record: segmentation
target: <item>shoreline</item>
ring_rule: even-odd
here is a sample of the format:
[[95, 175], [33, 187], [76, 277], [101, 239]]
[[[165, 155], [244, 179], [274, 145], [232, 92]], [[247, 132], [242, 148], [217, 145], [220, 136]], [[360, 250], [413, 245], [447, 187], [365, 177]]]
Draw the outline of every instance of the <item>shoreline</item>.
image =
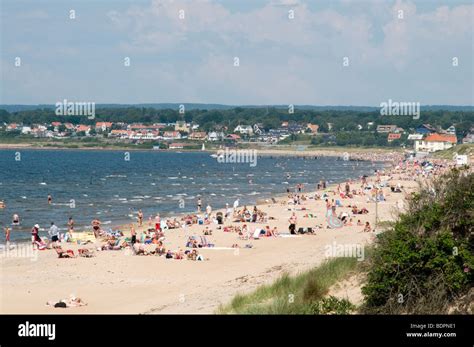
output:
[[[264, 196], [250, 202], [245, 206], [261, 206], [271, 204], [273, 199], [280, 203], [287, 200], [287, 192], [282, 192], [280, 193], [273, 193], [268, 196]], [[122, 221], [122, 222], [112, 220], [111, 223], [105, 225], [104, 230], [118, 230], [123, 231], [129, 229], [130, 224], [133, 224], [135, 228], [139, 228], [136, 221], [136, 217], [131, 217], [129, 222]], [[179, 220], [183, 217], [190, 214], [197, 214], [196, 210], [190, 210], [179, 213], [175, 211], [167, 212], [159, 212], [160, 216], [162, 220], [173, 219]], [[333, 191], [338, 185], [343, 183], [347, 180], [343, 180], [339, 181], [337, 180], [327, 185], [326, 191]], [[91, 226], [86, 224], [80, 227], [81, 230], [76, 230], [75, 233], [87, 233], [92, 232]], [[392, 166], [389, 161], [372, 161], [372, 163], [382, 164], [382, 170], [386, 170]], [[25, 238], [17, 241], [17, 243], [25, 244], [29, 244], [30, 235], [28, 231], [22, 231], [29, 236]], [[225, 214], [225, 206], [221, 207], [213, 208], [213, 213], [221, 212]], [[348, 180], [357, 181], [361, 177], [350, 177]], [[306, 185], [312, 187], [316, 186], [318, 182], [313, 182]], [[370, 178], [374, 178], [373, 173], [365, 173]], [[68, 229], [60, 226], [60, 233], [64, 234], [63, 229]], [[41, 235], [47, 234], [47, 230], [41, 230]], [[370, 162], [369, 160], [361, 159], [360, 161]], [[144, 226], [147, 222], [145, 217], [143, 224]], [[310, 188], [310, 192], [312, 192], [313, 188]], [[238, 206], [241, 207], [245, 205], [243, 204]], [[290, 191], [290, 193], [295, 193], [294, 191]], [[4, 245], [4, 243], [0, 243], [0, 245]]]
[[[60, 312], [65, 314], [102, 313], [166, 314], [171, 313], [214, 313], [218, 306], [231, 300], [236, 294], [250, 292], [262, 284], [269, 284], [285, 273], [296, 274], [319, 265], [327, 259], [326, 248], [334, 244], [354, 244], [367, 245], [372, 243], [377, 232], [362, 232], [362, 226], [354, 225], [358, 217], [362, 223], [369, 222], [373, 227], [375, 220], [375, 204], [366, 201], [364, 196], [357, 196], [349, 200], [342, 200], [345, 207], [338, 208], [338, 212], [348, 210], [347, 203], [369, 208], [369, 213], [355, 217], [353, 226], [345, 226], [339, 229], [316, 229], [316, 235], [299, 235], [295, 237], [264, 237], [257, 240], [240, 241], [235, 233], [219, 230], [211, 223], [213, 234], [207, 238], [217, 247], [198, 250], [209, 261], [197, 262], [185, 260], [166, 259], [156, 256], [130, 256], [130, 251], [99, 251], [94, 258], [58, 259], [56, 252], [49, 250], [37, 252], [37, 263], [32, 267], [32, 259], [0, 257], [3, 273], [2, 288], [4, 295], [0, 302], [0, 311], [7, 313], [58, 313], [57, 309], [45, 306], [45, 302], [52, 299], [58, 300], [72, 294], [82, 298], [88, 306], [70, 308]], [[247, 223], [251, 228], [276, 227], [280, 233], [288, 233], [288, 219], [294, 211], [298, 217], [298, 227], [312, 227], [325, 222], [325, 210], [324, 199], [310, 199], [297, 206], [287, 204], [286, 193], [274, 195], [276, 204], [270, 199], [257, 206], [271, 218], [265, 223]], [[409, 175], [404, 179], [400, 173], [391, 183], [401, 182], [407, 190], [402, 194], [387, 194], [387, 201], [378, 204], [379, 221], [392, 220], [393, 212], [401, 198], [417, 186], [417, 181]], [[202, 235], [205, 225], [194, 224], [183, 228], [165, 230], [167, 249], [184, 249], [187, 238], [192, 235]], [[63, 249], [96, 248], [100, 241], [93, 244], [82, 246], [71, 243], [62, 243]], [[338, 197], [333, 191], [339, 183], [331, 183], [324, 191], [329, 192], [329, 199]], [[306, 185], [303, 193], [309, 197], [316, 192], [314, 185]], [[142, 228], [135, 226], [138, 234], [148, 227], [146, 219]], [[387, 176], [393, 169], [383, 169], [385, 175], [382, 179], [391, 179]], [[125, 235], [130, 235], [128, 222], [123, 229]], [[360, 180], [356, 178], [351, 185], [357, 189]], [[228, 221], [223, 225], [240, 225], [245, 224]], [[369, 175], [368, 182], [375, 180], [375, 176]], [[234, 244], [239, 244], [239, 249], [230, 248]], [[309, 213], [315, 214], [312, 218], [304, 217]], [[253, 248], [246, 248], [245, 244], [251, 244]], [[216, 208], [213, 213], [224, 210]]]

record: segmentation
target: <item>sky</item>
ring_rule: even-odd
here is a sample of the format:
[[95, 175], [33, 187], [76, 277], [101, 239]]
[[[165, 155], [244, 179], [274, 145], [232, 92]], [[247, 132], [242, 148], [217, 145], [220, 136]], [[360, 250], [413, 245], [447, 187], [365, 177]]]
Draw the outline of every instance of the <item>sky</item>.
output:
[[404, 102], [419, 102], [423, 105], [474, 105], [474, 6], [472, 1], [444, 0], [323, 0], [223, 0], [219, 1], [125, 0], [0, 0], [0, 104], [53, 104], [64, 99], [80, 102], [111, 103], [216, 103], [234, 105], [332, 105], [377, 106], [389, 100]]

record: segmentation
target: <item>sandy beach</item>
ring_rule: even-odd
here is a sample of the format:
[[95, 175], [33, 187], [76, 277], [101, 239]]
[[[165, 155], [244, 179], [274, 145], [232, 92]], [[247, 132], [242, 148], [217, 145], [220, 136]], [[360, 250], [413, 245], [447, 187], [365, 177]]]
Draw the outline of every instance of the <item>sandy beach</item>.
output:
[[[327, 259], [327, 247], [334, 244], [366, 245], [373, 241], [380, 228], [374, 232], [363, 232], [364, 226], [357, 225], [357, 219], [364, 225], [366, 221], [374, 228], [376, 204], [368, 201], [365, 194], [341, 200], [335, 184], [317, 193], [327, 192], [329, 200], [340, 198], [343, 207], [337, 207], [337, 213], [346, 212], [353, 220], [353, 225], [335, 229], [328, 229], [325, 217], [326, 207], [324, 199], [313, 199], [316, 189], [316, 185], [304, 187], [303, 192], [308, 198], [299, 205], [288, 204], [285, 197], [278, 197], [275, 203], [266, 202], [257, 206], [271, 218], [265, 223], [246, 223], [258, 228], [275, 227], [281, 233], [288, 233], [289, 218], [294, 211], [297, 217], [297, 228], [323, 226], [312, 235], [298, 235], [291, 237], [262, 237], [256, 240], [240, 240], [237, 233], [218, 230], [216, 225], [209, 226], [213, 233], [208, 239], [216, 247], [198, 250], [208, 260], [202, 261], [167, 259], [162, 256], [136, 256], [128, 249], [113, 251], [95, 251], [95, 257], [87, 258], [59, 259], [54, 250], [37, 251], [37, 258], [6, 256], [0, 258], [1, 279], [0, 294], [0, 312], [5, 313], [129, 313], [152, 314], [183, 313], [213, 313], [220, 305], [228, 302], [235, 294], [248, 292], [263, 284], [268, 284], [286, 272], [292, 274], [315, 267]], [[405, 197], [417, 187], [417, 177], [408, 171], [394, 169], [385, 171], [377, 178], [388, 185], [382, 188], [386, 200], [377, 204], [379, 222], [393, 220]], [[184, 228], [166, 230], [165, 248], [174, 250], [183, 249], [189, 236], [203, 236], [204, 225], [194, 225]], [[61, 309], [45, 305], [48, 300], [58, 301], [71, 295], [80, 297], [88, 306]], [[98, 242], [84, 246], [71, 243], [62, 243], [63, 249], [72, 249], [77, 253], [78, 248], [95, 248], [104, 243]], [[369, 213], [352, 216], [349, 205], [367, 209]], [[403, 185], [401, 194], [392, 192], [389, 185]], [[350, 189], [361, 190], [361, 181], [355, 178]], [[224, 226], [244, 224], [226, 219]], [[367, 184], [374, 184], [377, 177], [368, 177]], [[145, 215], [144, 227], [137, 229], [139, 236], [147, 224]], [[155, 249], [155, 245], [144, 245], [147, 250]], [[125, 234], [129, 234], [129, 228], [123, 227]], [[230, 248], [234, 244], [238, 244], [240, 248]], [[245, 248], [249, 243], [253, 248]], [[306, 217], [310, 213], [314, 218]]]

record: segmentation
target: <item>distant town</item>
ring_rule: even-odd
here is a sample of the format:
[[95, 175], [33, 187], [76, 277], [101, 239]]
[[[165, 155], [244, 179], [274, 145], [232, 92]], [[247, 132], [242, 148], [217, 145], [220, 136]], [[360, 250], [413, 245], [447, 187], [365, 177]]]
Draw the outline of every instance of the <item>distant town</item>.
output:
[[379, 112], [373, 111], [369, 112], [333, 110], [295, 110], [293, 115], [282, 109], [237, 108], [226, 110], [188, 110], [185, 115], [171, 109], [159, 110], [148, 108], [131, 107], [129, 108], [106, 108], [99, 110], [96, 120], [81, 116], [58, 116], [46, 109], [27, 110], [14, 112], [0, 110], [0, 144], [30, 143], [43, 146], [98, 147], [106, 146], [117, 147], [178, 150], [183, 149], [194, 150], [198, 149], [254, 145], [270, 146], [274, 145], [325, 146], [387, 147], [411, 149], [417, 152], [434, 152], [448, 149], [458, 144], [474, 144], [474, 112], [433, 110], [424, 112], [421, 120], [406, 116], [381, 116]]
[[[138, 144], [148, 142], [156, 142], [159, 148], [176, 149], [183, 149], [194, 146], [198, 143], [210, 142], [231, 145], [247, 142], [251, 143], [276, 144], [289, 139], [293, 136], [308, 135], [312, 137], [321, 136], [331, 139], [331, 133], [318, 133], [319, 125], [310, 123], [303, 124], [282, 122], [280, 128], [264, 130], [260, 124], [241, 124], [232, 129], [225, 129], [217, 131], [200, 131], [199, 124], [189, 123], [179, 121], [174, 123], [159, 123], [151, 124], [135, 123], [131, 124], [107, 122], [97, 122], [93, 125], [52, 122], [48, 124], [38, 124], [26, 125], [14, 123], [0, 125], [0, 130], [11, 134], [28, 135], [37, 138], [64, 139], [71, 138], [105, 138], [118, 142]], [[375, 132], [383, 135], [388, 143], [404, 138], [418, 152], [433, 152], [448, 149], [455, 145], [459, 142], [456, 133], [456, 129], [454, 125], [446, 129], [437, 128], [428, 124], [423, 124], [416, 128], [414, 132], [408, 134], [403, 128], [388, 124], [376, 126]], [[474, 126], [467, 135], [461, 139], [461, 143], [474, 143]], [[369, 130], [374, 124], [369, 123], [365, 125]], [[330, 132], [332, 124], [328, 125]]]

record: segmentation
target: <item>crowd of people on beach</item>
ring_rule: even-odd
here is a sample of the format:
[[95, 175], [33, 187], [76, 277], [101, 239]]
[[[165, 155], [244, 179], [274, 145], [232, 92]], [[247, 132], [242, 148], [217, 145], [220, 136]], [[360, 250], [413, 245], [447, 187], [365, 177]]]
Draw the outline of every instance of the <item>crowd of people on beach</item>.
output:
[[[280, 199], [279, 203], [286, 206], [291, 213], [288, 219], [288, 231], [270, 227], [270, 221], [277, 219], [270, 215], [257, 205], [252, 207], [240, 206], [238, 199], [231, 206], [227, 203], [225, 209], [214, 212], [209, 203], [204, 207], [201, 196], [196, 201], [196, 213], [189, 213], [180, 217], [162, 218], [160, 214], [150, 215], [146, 227], [144, 214], [141, 209], [136, 212], [136, 222], [141, 232], [137, 232], [133, 223], [129, 225], [129, 230], [126, 237], [123, 231], [115, 230], [104, 230], [101, 221], [95, 217], [91, 222], [91, 232], [93, 237], [85, 237], [75, 231], [75, 221], [71, 216], [67, 222], [67, 231], [62, 233], [53, 221], [50, 225], [46, 237], [40, 237], [40, 226], [36, 223], [31, 230], [33, 248], [39, 250], [56, 249], [59, 257], [70, 257], [75, 254], [61, 248], [61, 243], [75, 242], [83, 245], [93, 243], [94, 249], [81, 249], [80, 253], [90, 256], [94, 250], [100, 251], [130, 249], [134, 255], [158, 255], [170, 259], [205, 260], [197, 249], [215, 246], [206, 239], [190, 238], [186, 244], [186, 250], [179, 249], [173, 250], [166, 248], [166, 233], [174, 229], [184, 229], [195, 226], [203, 226], [201, 237], [212, 236], [216, 231], [236, 234], [238, 240], [256, 240], [267, 237], [277, 237], [286, 235], [309, 234], [314, 235], [318, 229], [337, 229], [350, 226], [360, 227], [360, 232], [375, 232], [370, 222], [360, 217], [369, 214], [371, 204], [383, 203], [389, 195], [404, 193], [404, 188], [400, 181], [426, 180], [443, 173], [451, 167], [448, 162], [442, 160], [420, 161], [415, 160], [407, 161], [395, 156], [393, 160], [399, 160], [391, 169], [376, 170], [373, 177], [363, 176], [356, 180], [349, 180], [332, 188], [325, 179], [318, 182], [313, 192], [305, 192], [305, 184], [297, 183], [293, 191], [288, 186], [286, 202]], [[324, 219], [316, 218], [316, 212], [306, 208], [307, 201], [323, 200], [325, 204]], [[316, 219], [315, 223], [299, 222], [297, 215], [299, 211], [303, 212], [303, 218]], [[6, 244], [10, 243], [12, 230], [8, 225], [4, 230]], [[12, 225], [20, 225], [20, 217], [16, 212], [12, 218]], [[52, 205], [52, 195], [48, 194], [47, 203]], [[365, 206], [359, 206], [361, 200], [365, 201]], [[350, 202], [358, 197], [359, 203]], [[155, 248], [150, 251], [148, 245]], [[238, 243], [231, 246], [238, 247]]]

